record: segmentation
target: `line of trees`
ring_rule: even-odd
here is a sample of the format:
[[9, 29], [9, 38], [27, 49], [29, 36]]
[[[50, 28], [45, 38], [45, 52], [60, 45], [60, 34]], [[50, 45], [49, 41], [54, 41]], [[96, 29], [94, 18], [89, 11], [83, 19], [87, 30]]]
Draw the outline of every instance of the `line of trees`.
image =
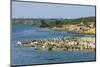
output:
[[[33, 19], [24, 18], [12, 19], [13, 23], [21, 24], [28, 24], [33, 26], [46, 27], [59, 26], [61, 26], [65, 24], [78, 24], [82, 22], [85, 24], [87, 24], [87, 22], [96, 22], [96, 17], [94, 16], [90, 17], [87, 17], [74, 19], [67, 19], [59, 18], [55, 18], [51, 19], [53, 18], [48, 19], [40, 18], [33, 18], [35, 19], [31, 18]], [[27, 20], [27, 23], [26, 22]]]

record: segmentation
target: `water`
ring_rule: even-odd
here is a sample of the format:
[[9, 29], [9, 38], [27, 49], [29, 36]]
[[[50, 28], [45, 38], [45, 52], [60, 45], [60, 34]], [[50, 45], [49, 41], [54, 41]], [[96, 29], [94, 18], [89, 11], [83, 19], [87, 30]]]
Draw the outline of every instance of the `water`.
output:
[[91, 35], [81, 34], [71, 33], [60, 31], [56, 31], [48, 30], [47, 28], [43, 28], [33, 27], [25, 25], [13, 25], [12, 28], [12, 65], [20, 65], [35, 64], [40, 64], [55, 63], [71, 62], [87, 61], [93, 61], [97, 60], [95, 59], [96, 55], [95, 57], [95, 52], [88, 52], [72, 51], [44, 51], [34, 50], [34, 48], [32, 47], [25, 47], [25, 46], [23, 47], [16, 45], [17, 40], [18, 41], [22, 41], [36, 39], [51, 39], [55, 37], [55, 38], [64, 37], [74, 37], [79, 36], [77, 37], [86, 36], [93, 36], [95, 35]]

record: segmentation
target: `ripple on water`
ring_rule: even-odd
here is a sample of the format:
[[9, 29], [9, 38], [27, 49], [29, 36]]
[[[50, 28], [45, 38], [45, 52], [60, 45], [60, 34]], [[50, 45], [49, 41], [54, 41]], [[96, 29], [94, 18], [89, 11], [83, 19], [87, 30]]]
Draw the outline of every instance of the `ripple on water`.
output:
[[[95, 51], [94, 53], [92, 52], [88, 52], [72, 51], [44, 51], [34, 50], [34, 48], [30, 47], [20, 47], [16, 45], [17, 40], [18, 41], [22, 41], [36, 39], [51, 39], [55, 37], [55, 38], [58, 37], [73, 37], [88, 36], [92, 36], [94, 35], [89, 35], [81, 34], [71, 33], [60, 31], [53, 31], [45, 29], [45, 30], [38, 28], [27, 28], [27, 26], [24, 27], [23, 25], [22, 29], [18, 27], [16, 27], [12, 33], [12, 64], [19, 65], [33, 64], [37, 64], [52, 63], [56, 63], [69, 62], [82, 61], [86, 61], [95, 60]], [[24, 28], [26, 29], [23, 29]]]

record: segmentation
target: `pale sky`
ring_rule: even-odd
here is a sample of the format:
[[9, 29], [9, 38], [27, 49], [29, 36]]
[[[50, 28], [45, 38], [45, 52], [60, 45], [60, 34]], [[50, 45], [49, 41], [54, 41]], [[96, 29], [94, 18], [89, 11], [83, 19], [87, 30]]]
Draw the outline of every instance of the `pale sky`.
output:
[[12, 18], [77, 18], [84, 17], [95, 16], [95, 6], [84, 6], [80, 5], [82, 6], [78, 5], [69, 5], [55, 4], [40, 3], [30, 2], [21, 2], [13, 1], [12, 4]]

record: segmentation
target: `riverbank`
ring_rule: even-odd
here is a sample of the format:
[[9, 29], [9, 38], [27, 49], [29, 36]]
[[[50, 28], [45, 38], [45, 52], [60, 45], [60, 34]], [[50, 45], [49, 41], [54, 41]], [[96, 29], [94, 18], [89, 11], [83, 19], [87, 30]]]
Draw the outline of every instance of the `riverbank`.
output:
[[49, 28], [49, 29], [54, 30], [59, 30], [63, 31], [72, 32], [84, 34], [96, 34], [95, 23], [93, 21], [92, 23], [86, 24], [81, 23], [79, 24], [69, 24], [63, 25], [59, 27], [57, 27], [57, 26]]
[[45, 51], [43, 50], [54, 51], [64, 51], [64, 50], [68, 51], [72, 51], [76, 50], [85, 51], [83, 50], [88, 51], [95, 51], [95, 47], [96, 49], [95, 44], [96, 46], [95, 41], [95, 37], [78, 37], [76, 38], [56, 38], [49, 40], [50, 39], [46, 40], [45, 39], [43, 40], [33, 40], [20, 42], [15, 43], [20, 46], [26, 46], [33, 47], [33, 48], [38, 50], [42, 50]]

